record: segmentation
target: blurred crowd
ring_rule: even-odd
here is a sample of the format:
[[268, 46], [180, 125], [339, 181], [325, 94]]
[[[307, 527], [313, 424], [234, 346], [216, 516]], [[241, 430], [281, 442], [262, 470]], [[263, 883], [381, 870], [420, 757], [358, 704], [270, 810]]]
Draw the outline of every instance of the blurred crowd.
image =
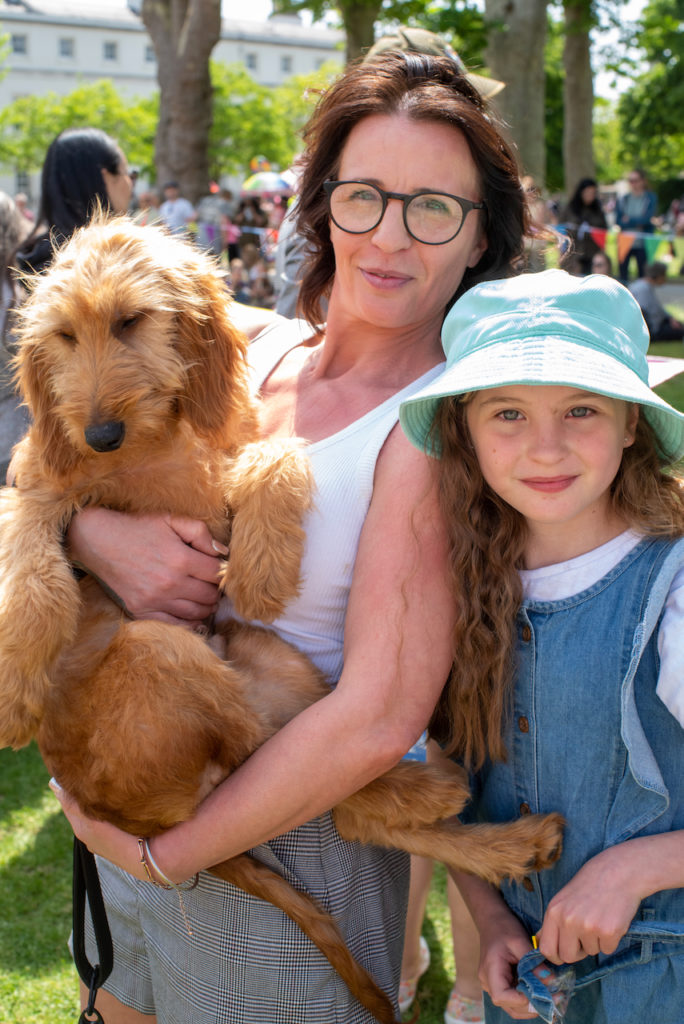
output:
[[199, 245], [221, 259], [226, 268], [227, 281], [237, 300], [244, 304], [270, 308], [275, 306], [275, 252], [279, 228], [287, 209], [286, 194], [262, 195], [242, 195], [236, 198], [231, 190], [211, 182], [205, 195], [194, 205], [182, 196], [177, 182], [172, 181], [165, 184], [162, 194], [153, 189], [145, 189], [138, 194], [134, 186], [130, 209], [141, 223], [163, 222], [173, 233], [182, 233], [194, 238]]
[[[119, 212], [127, 211], [142, 224], [164, 223], [171, 232], [183, 234], [217, 257], [225, 269], [226, 283], [239, 302], [294, 316], [306, 246], [297, 233], [293, 191], [285, 188], [267, 193], [240, 190], [239, 195], [213, 181], [208, 184], [206, 194], [195, 204], [184, 196], [177, 181], [168, 181], [160, 189], [141, 186], [136, 169], [125, 166], [125, 158], [112, 139], [92, 128], [65, 131], [50, 147], [43, 172], [40, 208], [33, 212], [25, 194], [0, 195], [0, 244], [3, 269], [3, 311], [12, 307], [10, 263], [35, 272], [51, 258], [53, 239], [67, 237], [76, 225], [84, 223], [94, 201]], [[596, 180], [586, 176], [566, 196], [546, 196], [531, 176], [522, 178], [533, 228], [525, 255], [526, 270], [538, 271], [558, 262], [572, 274], [604, 273], [619, 279], [636, 293], [654, 339], [681, 337], [681, 324], [667, 320], [656, 293], [668, 270], [682, 272], [684, 237], [684, 195], [673, 201], [665, 212], [658, 212], [656, 196], [643, 169], [633, 169], [626, 177], [626, 189], [620, 194], [601, 188]], [[61, 167], [77, 163], [80, 169], [73, 196], [62, 196], [49, 176], [52, 164], [55, 180], [64, 180]], [[616, 243], [606, 244], [612, 228], [620, 228]], [[81, 210], [81, 216], [68, 218], [63, 213], [66, 208]], [[669, 240], [663, 249], [659, 240], [664, 232]], [[84, 166], [93, 179], [84, 180]], [[654, 245], [661, 246], [655, 261]]]

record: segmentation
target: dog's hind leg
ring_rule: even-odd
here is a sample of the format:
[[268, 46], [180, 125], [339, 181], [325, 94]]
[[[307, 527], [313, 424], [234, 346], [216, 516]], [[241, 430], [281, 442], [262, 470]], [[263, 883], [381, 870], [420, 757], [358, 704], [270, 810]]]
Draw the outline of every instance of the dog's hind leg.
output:
[[50, 688], [49, 669], [57, 656], [75, 637], [80, 602], [79, 591], [61, 544], [61, 527], [64, 520], [56, 500], [33, 501], [16, 488], [2, 488], [0, 492], [0, 746], [22, 747], [33, 738], [42, 717], [45, 701]]
[[527, 816], [516, 821], [498, 824], [462, 825], [455, 816], [467, 803], [469, 793], [462, 773], [453, 773], [450, 769], [413, 762], [403, 762], [334, 808], [335, 825], [343, 838], [399, 849], [443, 862], [452, 869], [477, 875], [496, 885], [506, 877], [520, 880], [528, 873], [549, 866], [560, 854], [563, 820], [559, 814]]
[[312, 481], [309, 462], [301, 442], [289, 439], [259, 441], [245, 446], [230, 465], [226, 482], [226, 498], [233, 515], [229, 558], [222, 573], [221, 586], [233, 602], [238, 613], [243, 619], [273, 622], [298, 593], [300, 580], [300, 566], [305, 540], [303, 520], [312, 503]]
[[272, 904], [280, 909], [298, 925], [304, 933], [325, 956], [344, 981], [355, 998], [382, 1024], [397, 1024], [390, 999], [369, 974], [352, 956], [332, 916], [322, 909], [312, 897], [292, 887], [289, 882], [260, 862], [247, 855], [242, 855], [211, 868], [211, 873], [249, 893]]

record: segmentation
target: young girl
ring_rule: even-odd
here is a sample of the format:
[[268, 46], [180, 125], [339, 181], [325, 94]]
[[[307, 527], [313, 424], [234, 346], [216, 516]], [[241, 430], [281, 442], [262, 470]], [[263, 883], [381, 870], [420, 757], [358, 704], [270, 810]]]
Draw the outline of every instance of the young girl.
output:
[[541, 955], [554, 964], [573, 963], [577, 979], [565, 1018], [567, 1024], [682, 1024], [684, 1016], [684, 498], [681, 481], [665, 468], [684, 455], [684, 416], [648, 389], [648, 334], [635, 299], [622, 286], [602, 275], [575, 278], [556, 270], [475, 286], [452, 307], [441, 332], [448, 363], [444, 374], [401, 408], [401, 423], [412, 443], [439, 457], [442, 501], [450, 525], [451, 571], [459, 617], [454, 639], [459, 656], [430, 728], [475, 773], [475, 816], [500, 821], [532, 812], [561, 811], [567, 822], [562, 855], [554, 867], [497, 891], [471, 878], [458, 879], [481, 934], [481, 968], [488, 1024], [537, 1017], [527, 995], [517, 989], [517, 963], [537, 939]]

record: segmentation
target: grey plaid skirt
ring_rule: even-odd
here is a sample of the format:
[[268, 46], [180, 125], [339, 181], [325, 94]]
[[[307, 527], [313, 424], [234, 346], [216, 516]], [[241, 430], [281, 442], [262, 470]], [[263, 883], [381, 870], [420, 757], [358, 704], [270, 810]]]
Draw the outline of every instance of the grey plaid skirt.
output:
[[[177, 894], [136, 880], [105, 861], [97, 861], [114, 945], [114, 970], [104, 987], [124, 1004], [146, 1014], [156, 1014], [159, 1024], [374, 1024], [374, 1019], [354, 998], [320, 952], [281, 911], [203, 872], [195, 889], [182, 895], [193, 936], [189, 936]], [[405, 854], [344, 841], [338, 835], [329, 813], [251, 852], [286, 877], [298, 888], [306, 890], [333, 914], [354, 956], [371, 972], [382, 988], [396, 1001], [402, 952], [404, 919], [408, 887], [409, 859]], [[87, 946], [90, 962], [97, 962], [91, 934]]]

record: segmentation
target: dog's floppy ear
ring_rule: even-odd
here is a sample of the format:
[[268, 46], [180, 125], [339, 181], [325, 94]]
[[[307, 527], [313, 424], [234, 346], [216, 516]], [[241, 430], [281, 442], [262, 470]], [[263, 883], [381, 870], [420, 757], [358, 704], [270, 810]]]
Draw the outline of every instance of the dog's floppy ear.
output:
[[230, 318], [230, 294], [212, 264], [211, 269], [202, 269], [195, 274], [192, 283], [193, 299], [178, 312], [177, 341], [179, 351], [187, 366], [188, 382], [186, 392], [180, 398], [180, 411], [198, 433], [220, 442], [226, 435], [237, 440], [244, 434], [249, 434], [254, 422], [254, 415], [250, 404], [246, 357], [247, 340], [232, 324]]
[[66, 436], [62, 425], [54, 410], [55, 400], [51, 389], [47, 363], [41, 343], [26, 339], [20, 345], [13, 361], [14, 377], [17, 389], [30, 411], [33, 423], [31, 430], [42, 463], [51, 471], [61, 476], [67, 474], [75, 464], [78, 453]]

